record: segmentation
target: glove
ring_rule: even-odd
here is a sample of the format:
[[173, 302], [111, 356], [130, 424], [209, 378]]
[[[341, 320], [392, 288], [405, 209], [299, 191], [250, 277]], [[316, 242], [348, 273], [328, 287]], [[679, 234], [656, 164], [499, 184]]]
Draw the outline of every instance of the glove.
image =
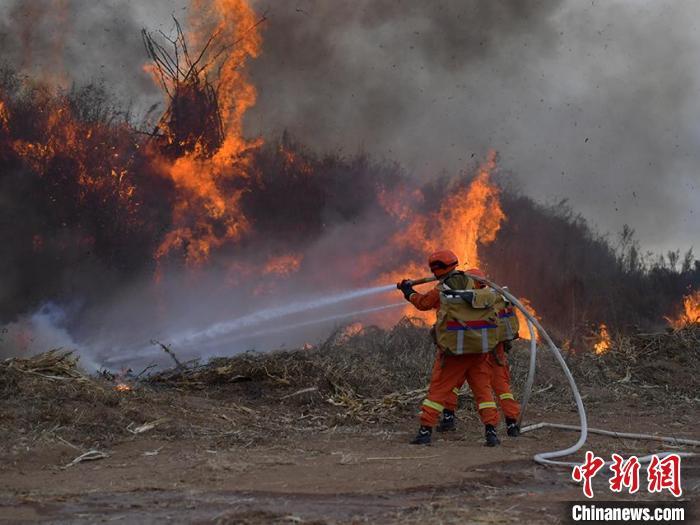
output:
[[406, 300], [410, 302], [410, 296], [416, 292], [413, 288], [411, 281], [405, 279], [397, 284], [397, 288], [402, 292]]

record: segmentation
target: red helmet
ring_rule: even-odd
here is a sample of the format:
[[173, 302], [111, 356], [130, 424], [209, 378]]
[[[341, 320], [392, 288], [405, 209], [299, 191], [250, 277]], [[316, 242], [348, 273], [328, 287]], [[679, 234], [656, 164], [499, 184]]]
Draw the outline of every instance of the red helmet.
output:
[[[478, 268], [472, 268], [467, 270], [466, 269], [466, 273], [474, 275], [478, 277], [486, 278], [486, 276], [484, 272]], [[486, 286], [484, 283], [477, 281], [475, 283], [476, 288], [482, 288]]]
[[431, 270], [436, 277], [440, 277], [449, 273], [457, 267], [458, 263], [458, 259], [454, 252], [447, 250], [440, 250], [431, 254], [428, 260], [428, 263]]

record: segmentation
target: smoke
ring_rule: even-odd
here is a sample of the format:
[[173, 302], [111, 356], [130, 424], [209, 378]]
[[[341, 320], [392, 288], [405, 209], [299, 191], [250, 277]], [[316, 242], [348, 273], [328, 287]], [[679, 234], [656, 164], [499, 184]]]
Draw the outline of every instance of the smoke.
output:
[[[165, 182], [151, 192], [157, 178], [139, 146], [133, 173], [138, 190], [130, 222], [117, 217], [118, 202], [100, 198], [75, 211], [73, 203], [82, 190], [73, 180], [73, 165], [61, 158], [51, 166], [51, 189], [37, 173], [30, 177], [13, 163], [0, 177], [1, 218], [12, 227], [3, 229], [2, 245], [9, 248], [0, 283], [0, 318], [7, 320], [49, 298], [88, 298], [89, 305], [77, 315], [57, 316], [39, 312], [22, 317], [11, 333], [17, 335], [22, 325], [48, 334], [41, 347], [71, 345], [71, 336], [98, 361], [106, 356], [132, 355], [150, 345], [150, 340], [189, 330], [200, 331], [262, 309], [282, 308], [291, 301], [311, 299], [319, 289], [331, 293], [374, 284], [374, 278], [416, 255], [410, 238], [404, 239], [405, 248], [387, 248], [387, 240], [401, 229], [378, 200], [381, 190], [420, 187], [425, 198], [420, 203], [397, 195], [407, 208], [425, 214], [436, 210], [449, 187], [443, 174], [469, 168], [492, 147], [500, 151], [500, 166], [515, 187], [541, 201], [568, 196], [573, 206], [604, 231], [615, 231], [630, 222], [647, 248], [688, 248], [700, 228], [697, 148], [699, 103], [693, 95], [699, 83], [694, 61], [699, 42], [692, 25], [700, 10], [695, 1], [578, 3], [574, 0], [515, 1], [461, 0], [434, 2], [412, 0], [255, 2], [256, 10], [267, 13], [261, 56], [252, 63], [251, 71], [259, 102], [246, 116], [245, 134], [265, 136], [267, 146], [255, 154], [256, 175], [248, 180], [240, 203], [256, 234], [213, 255], [205, 272], [184, 273], [169, 267], [160, 285], [152, 283], [153, 250], [169, 227], [174, 190]], [[163, 97], [142, 69], [146, 60], [139, 29], [170, 31], [173, 15], [186, 22], [189, 2], [38, 0], [34, 2], [7, 1], [0, 4], [0, 43], [4, 59], [23, 73], [66, 86], [98, 78], [142, 115]], [[266, 263], [280, 254], [300, 260], [292, 281], [261, 277]], [[519, 242], [527, 241], [528, 217], [549, 221], [551, 215], [515, 201], [524, 213], [507, 212], [519, 224], [506, 225]], [[494, 265], [512, 286], [527, 282], [530, 265], [519, 271]], [[365, 156], [324, 155], [334, 152], [368, 151], [373, 158], [401, 162], [413, 180], [394, 164], [371, 161]], [[302, 146], [274, 140], [283, 130], [321, 155], [307, 154]], [[293, 337], [298, 341], [319, 333], [316, 326]], [[380, 302], [352, 306], [358, 311], [379, 308]], [[241, 351], [248, 342], [238, 341], [225, 352]], [[271, 345], [281, 340], [263, 336], [260, 345]], [[599, 247], [614, 262], [602, 240]], [[509, 262], [524, 255], [509, 252]], [[343, 312], [322, 312], [334, 319]]]
[[259, 89], [259, 103], [249, 118], [251, 124], [264, 132], [284, 128], [318, 149], [364, 150], [401, 161], [418, 175], [429, 179], [441, 170], [457, 171], [474, 152], [478, 156], [491, 146], [500, 152], [502, 166], [526, 193], [540, 200], [571, 199], [572, 205], [604, 231], [619, 231], [625, 222], [634, 226], [647, 248], [662, 250], [691, 246], [700, 227], [698, 167], [698, 70], [696, 60], [699, 42], [695, 21], [700, 13], [700, 4], [693, 1], [551, 1], [527, 2], [384, 0], [341, 2], [308, 0], [275, 4], [270, 10], [262, 57], [253, 66], [253, 77]]
[[8, 324], [0, 329], [0, 358], [15, 356], [25, 357], [52, 349], [78, 350], [81, 355], [81, 362], [88, 370], [93, 371], [98, 370], [98, 365], [91, 358], [91, 353], [74, 340], [67, 327], [68, 315], [65, 309], [54, 303], [46, 303], [31, 314], [21, 316], [14, 322]]
[[[499, 150], [503, 167], [526, 193], [546, 202], [570, 197], [573, 206], [604, 231], [619, 231], [625, 223], [633, 225], [645, 246], [658, 251], [690, 246], [700, 225], [700, 186], [697, 178], [700, 100], [695, 95], [699, 79], [695, 59], [700, 42], [694, 23], [700, 13], [700, 4], [691, 0], [580, 2], [573, 0], [506, 1], [468, 0], [429, 2], [418, 0], [390, 0], [269, 2], [253, 0], [258, 13], [267, 12], [262, 56], [252, 64], [252, 76], [259, 93], [257, 106], [247, 115], [246, 132], [269, 137], [285, 129], [317, 151], [364, 151], [400, 162], [421, 178], [431, 178], [443, 170], [455, 173], [474, 155], [482, 157], [488, 147]], [[90, 2], [86, 0], [42, 0], [23, 2], [9, 0], [0, 5], [0, 46], [5, 60], [26, 70], [78, 81], [100, 78], [142, 113], [163, 98], [142, 69], [145, 59], [139, 31], [143, 27], [169, 31], [173, 15], [185, 21], [190, 10], [187, 0]]]
[[[67, 87], [73, 83], [82, 84], [92, 81], [101, 81], [126, 102], [148, 100], [154, 103], [161, 100], [158, 90], [142, 67], [146, 60], [140, 36], [143, 16], [152, 13], [152, 8], [127, 0], [108, 2], [95, 2], [88, 0], [34, 0], [30, 2], [14, 0], [0, 2], [0, 47], [3, 51], [2, 61], [28, 75]], [[168, 17], [169, 8], [162, 5], [157, 27], [168, 26], [172, 21]]]

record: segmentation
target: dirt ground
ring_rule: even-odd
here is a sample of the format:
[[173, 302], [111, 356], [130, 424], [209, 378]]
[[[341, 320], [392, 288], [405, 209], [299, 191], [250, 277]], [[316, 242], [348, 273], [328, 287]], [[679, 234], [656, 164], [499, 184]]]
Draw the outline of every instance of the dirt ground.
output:
[[[413, 420], [394, 426], [333, 427], [321, 430], [304, 426], [304, 414], [299, 414], [299, 427], [291, 433], [271, 435], [246, 442], [237, 439], [230, 441], [226, 431], [177, 439], [152, 437], [148, 431], [114, 443], [107, 451], [110, 457], [63, 468], [81, 453], [66, 439], [13, 451], [10, 457], [4, 457], [0, 483], [0, 520], [5, 522], [96, 523], [112, 522], [133, 523], [189, 522], [194, 523], [355, 523], [359, 522], [406, 523], [560, 523], [566, 520], [565, 501], [582, 500], [581, 489], [570, 478], [570, 470], [538, 467], [530, 458], [535, 452], [567, 447], [577, 439], [576, 433], [541, 429], [514, 439], [502, 435], [502, 446], [491, 449], [483, 447], [479, 424], [471, 414], [464, 412], [459, 431], [440, 437], [430, 448], [407, 445], [416, 425]], [[654, 404], [637, 401], [591, 408], [591, 425], [622, 431], [642, 431], [693, 437], [692, 425], [698, 413], [680, 405], [676, 411], [656, 413]], [[653, 443], [591, 436], [588, 447], [602, 456], [612, 450], [626, 454], [660, 450]], [[684, 499], [696, 501], [700, 491], [700, 461], [694, 457], [683, 462]], [[538, 411], [532, 408], [530, 421], [576, 422], [576, 414], [569, 411]], [[215, 400], [199, 400], [199, 416], [240, 412], [240, 408], [227, 407]], [[604, 480], [594, 483], [599, 499], [620, 499], [609, 492]], [[636, 499], [653, 499], [643, 492]], [[191, 405], [193, 398], [182, 402]]]
[[[406, 323], [389, 331], [370, 330], [350, 338], [333, 339], [317, 348], [255, 355], [246, 354], [143, 376], [88, 376], [79, 371], [74, 355], [52, 352], [31, 358], [0, 361], [0, 522], [116, 523], [568, 523], [566, 502], [584, 500], [580, 486], [571, 479], [571, 470], [539, 466], [532, 459], [534, 453], [568, 448], [579, 438], [575, 432], [542, 428], [511, 439], [500, 428], [501, 447], [484, 448], [482, 430], [468, 389], [461, 390], [457, 432], [437, 436], [432, 447], [408, 445], [418, 426], [416, 415], [435, 354], [426, 333]], [[686, 330], [634, 338], [619, 343], [607, 354], [571, 353], [566, 356], [585, 401], [590, 427], [697, 439], [700, 326]], [[541, 352], [525, 423], [552, 422], [578, 424], [578, 418], [569, 388], [552, 357]], [[590, 435], [586, 447], [568, 460], [580, 462], [586, 449], [608, 459], [613, 451], [626, 457], [659, 451], [692, 450], [654, 442]], [[682, 459], [682, 499], [690, 502], [697, 518], [700, 489], [700, 456]], [[515, 348], [510, 357], [515, 392], [521, 392], [527, 368], [528, 353]], [[608, 471], [594, 479], [595, 502], [624, 499], [608, 490]], [[648, 495], [642, 468], [640, 491], [628, 500], [674, 499], [668, 494]], [[72, 462], [87, 451], [99, 451], [104, 457], [92, 461]], [[124, 379], [133, 389], [124, 392], [114, 389]]]

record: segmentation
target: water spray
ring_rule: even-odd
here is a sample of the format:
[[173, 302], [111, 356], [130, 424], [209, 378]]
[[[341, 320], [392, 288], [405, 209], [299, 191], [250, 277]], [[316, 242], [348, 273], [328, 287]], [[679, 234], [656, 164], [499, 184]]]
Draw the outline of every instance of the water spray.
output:
[[399, 303], [394, 303], [380, 306], [361, 309], [349, 312], [332, 315], [275, 327], [271, 329], [261, 330], [249, 333], [234, 335], [223, 340], [217, 340], [214, 344], [221, 345], [228, 344], [236, 341], [243, 340], [272, 333], [276, 333], [327, 322], [355, 317], [399, 307], [405, 306], [404, 302]]
[[[485, 278], [464, 271], [467, 277], [484, 284], [503, 295], [507, 299], [525, 316], [530, 334], [530, 366], [522, 398], [523, 402], [519, 424], [523, 417], [532, 389], [536, 367], [536, 353], [537, 347], [534, 326], [542, 337], [553, 355], [562, 368], [573, 394], [579, 415], [580, 425], [566, 425], [543, 422], [521, 428], [522, 433], [533, 431], [544, 427], [568, 430], [578, 430], [580, 434], [578, 441], [573, 445], [565, 449], [556, 451], [538, 453], [533, 456], [534, 461], [542, 465], [572, 467], [580, 464], [575, 462], [557, 461], [553, 459], [568, 456], [580, 450], [586, 442], [588, 433], [593, 433], [623, 438], [640, 439], [664, 442], [676, 445], [685, 445], [700, 446], [700, 441], [647, 434], [620, 433], [608, 430], [588, 428], [587, 417], [583, 401], [572, 374], [565, 361], [559, 349], [554, 343], [549, 335], [536, 318], [523, 306], [521, 302], [506, 289]], [[436, 277], [431, 276], [409, 281], [412, 286], [437, 281]], [[653, 454], [637, 458], [643, 463], [650, 462]], [[675, 453], [683, 457], [694, 456], [698, 454], [687, 452]], [[665, 457], [674, 452], [661, 452], [654, 455], [658, 457]]]
[[217, 338], [227, 335], [239, 330], [260, 324], [264, 322], [315, 309], [331, 306], [339, 303], [386, 292], [393, 289], [395, 285], [385, 285], [366, 288], [358, 290], [344, 292], [305, 301], [300, 301], [283, 306], [264, 309], [248, 315], [229, 321], [216, 323], [203, 330], [186, 332], [171, 339], [173, 345], [186, 345]]

